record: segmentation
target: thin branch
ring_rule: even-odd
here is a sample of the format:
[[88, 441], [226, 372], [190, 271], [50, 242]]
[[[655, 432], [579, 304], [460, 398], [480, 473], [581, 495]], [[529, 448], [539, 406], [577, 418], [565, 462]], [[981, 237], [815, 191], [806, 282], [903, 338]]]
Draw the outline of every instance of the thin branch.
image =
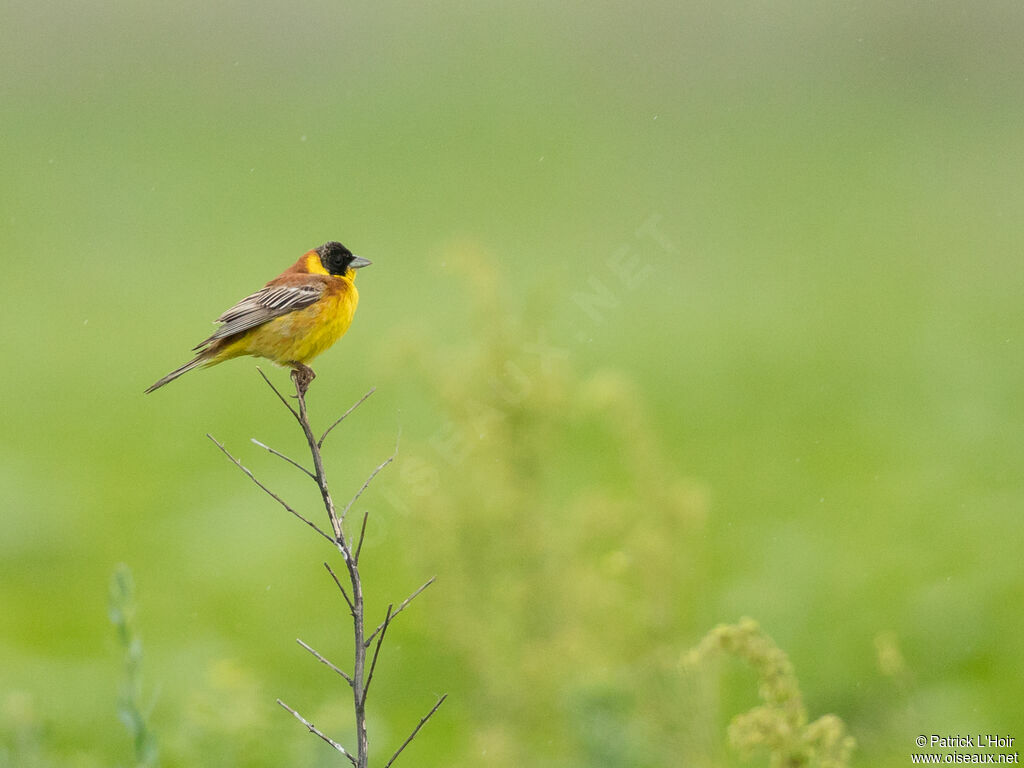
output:
[[294, 509], [279, 496], [260, 482], [251, 471], [247, 468], [235, 457], [218, 441], [211, 435], [207, 432], [207, 437], [238, 467], [261, 489], [279, 503], [286, 510], [305, 523], [330, 542], [335, 545], [335, 539], [314, 523], [306, 518]]
[[335, 543], [333, 538], [314, 523], [296, 511], [294, 510], [290, 510], [296, 517], [316, 531], [327, 540], [333, 544]]
[[343, 522], [345, 520], [347, 513], [352, 506], [367, 489], [375, 477], [387, 466], [395, 460], [397, 453], [394, 453], [374, 469], [362, 486], [343, 509], [339, 516], [339, 520]]
[[251, 438], [251, 442], [284, 460], [296, 467], [306, 474], [306, 475], [315, 480], [315, 475], [299, 463], [286, 455], [269, 446], [254, 438]]
[[299, 414], [291, 405], [284, 396], [269, 379], [260, 367], [257, 366], [257, 371], [267, 384], [296, 419], [299, 420]]
[[387, 610], [382, 631], [378, 637], [371, 662], [368, 674], [361, 694], [362, 700], [362, 704], [364, 707], [380, 650], [382, 644], [392, 615], [393, 605], [389, 604]]
[[[333, 498], [328, 486], [321, 453], [308, 418], [305, 396], [310, 379], [306, 380], [299, 368], [292, 371], [291, 377], [296, 389], [296, 396], [298, 407], [296, 418], [305, 436], [310, 449], [314, 467], [314, 478], [320, 492], [334, 535], [334, 543], [348, 564], [351, 554], [343, 532], [342, 521], [337, 515]], [[358, 602], [360, 598], [356, 597], [354, 601]], [[311, 374], [311, 369], [305, 369]]]
[[[366, 768], [368, 763], [368, 746], [365, 705], [385, 636], [393, 619], [435, 580], [430, 578], [398, 606], [388, 605], [384, 620], [367, 638], [365, 632], [365, 604], [358, 562], [366, 536], [369, 512], [364, 512], [354, 551], [343, 526], [347, 514], [381, 471], [396, 460], [401, 433], [399, 428], [393, 453], [372, 471], [339, 515], [328, 486], [321, 449], [329, 434], [376, 391], [372, 388], [316, 438], [309, 420], [305, 395], [315, 375], [307, 366], [296, 363], [291, 376], [295, 389], [295, 406], [273, 383], [261, 369], [256, 368], [264, 381], [295, 418], [306, 438], [313, 464], [312, 471], [287, 455], [255, 439], [255, 444], [296, 467], [313, 480], [319, 488], [333, 536], [298, 513], [280, 497], [265, 486], [220, 443], [209, 434], [210, 439], [259, 487], [290, 512], [331, 542], [344, 559], [350, 585], [348, 590], [329, 563], [323, 563], [347, 604], [353, 620], [354, 644], [354, 662], [352, 674], [347, 673], [301, 639], [296, 641], [319, 661], [342, 677], [353, 691], [357, 748], [353, 755], [278, 698], [278, 704], [302, 723], [308, 730], [345, 756], [355, 768]], [[447, 698], [445, 693], [416, 725], [385, 766], [390, 767]], [[367, 653], [372, 643], [374, 648], [367, 668]]]
[[297, 639], [297, 643], [312, 654], [315, 658], [338, 674], [346, 680], [351, 687], [355, 684], [352, 677], [331, 662], [306, 643], [300, 639]]
[[376, 388], [374, 386], [334, 422], [327, 428], [317, 442], [317, 447], [321, 448], [328, 434], [337, 426], [358, 407], [370, 396], [374, 393]]
[[350, 598], [341, 582], [329, 564], [325, 561], [324, 565], [341, 592], [352, 613], [354, 614], [355, 608], [353, 602]]
[[365, 642], [367, 647], [379, 633], [383, 631], [388, 623], [389, 623], [411, 603], [415, 598], [435, 581], [436, 575], [424, 583], [402, 602], [396, 610], [369, 635]]
[[360, 531], [359, 540], [354, 555], [354, 562], [358, 565], [361, 550], [365, 536], [367, 522], [369, 513], [368, 510], [364, 513]]
[[293, 715], [297, 719], [312, 733], [320, 738], [342, 754], [355, 766], [356, 760], [342, 745], [336, 742], [318, 729], [296, 711], [283, 702], [281, 699], [277, 699], [278, 704]]
[[420, 721], [409, 736], [396, 751], [386, 764], [384, 768], [389, 768], [408, 745], [415, 737], [419, 731], [431, 717], [439, 708], [447, 698], [447, 694], [443, 694], [434, 706]]

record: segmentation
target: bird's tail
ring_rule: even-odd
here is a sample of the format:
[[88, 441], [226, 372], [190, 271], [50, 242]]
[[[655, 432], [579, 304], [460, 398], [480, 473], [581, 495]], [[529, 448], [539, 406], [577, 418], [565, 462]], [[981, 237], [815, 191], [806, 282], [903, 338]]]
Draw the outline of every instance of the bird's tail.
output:
[[208, 358], [202, 354], [200, 354], [190, 361], [161, 378], [146, 390], [145, 393], [149, 393], [163, 386], [179, 377], [194, 368], [207, 362]]

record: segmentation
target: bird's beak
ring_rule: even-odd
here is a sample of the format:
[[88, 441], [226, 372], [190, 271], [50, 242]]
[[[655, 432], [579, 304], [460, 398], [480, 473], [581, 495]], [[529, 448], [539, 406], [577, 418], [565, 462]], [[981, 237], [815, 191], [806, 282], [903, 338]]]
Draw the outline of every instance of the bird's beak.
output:
[[349, 267], [351, 269], [359, 269], [371, 265], [372, 263], [371, 261], [365, 258], [358, 256], [354, 256], [353, 260], [350, 262]]

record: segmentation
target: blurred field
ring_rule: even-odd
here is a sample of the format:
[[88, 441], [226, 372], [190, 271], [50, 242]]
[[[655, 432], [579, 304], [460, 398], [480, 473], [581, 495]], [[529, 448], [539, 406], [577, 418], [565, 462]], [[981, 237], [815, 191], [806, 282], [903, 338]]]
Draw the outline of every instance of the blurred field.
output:
[[339, 497], [355, 491], [403, 432], [399, 458], [359, 503], [373, 518], [364, 558], [370, 599], [378, 615], [433, 574], [439, 581], [398, 620], [384, 647], [370, 726], [375, 759], [388, 756], [442, 691], [451, 697], [397, 766], [749, 766], [725, 741], [729, 718], [758, 704], [756, 675], [735, 660], [687, 673], [679, 661], [716, 624], [753, 616], [793, 661], [810, 717], [836, 713], [857, 740], [854, 766], [906, 766], [917, 734], [998, 733], [1022, 737], [1022, 493], [1024, 158], [1024, 10], [1010, 2], [688, 4], [304, 3], [26, 3], [0, 8], [0, 189], [4, 376], [0, 378], [0, 766], [128, 766], [130, 741], [115, 712], [122, 665], [106, 605], [108, 579], [122, 561], [134, 571], [145, 651], [143, 672], [163, 766], [316, 766], [342, 763], [273, 703], [279, 695], [345, 742], [350, 734], [348, 691], [293, 643], [299, 636], [337, 660], [348, 657], [346, 618], [320, 563], [329, 553], [224, 459], [204, 435], [212, 432], [276, 490], [313, 510], [317, 494], [249, 438], [297, 453], [301, 439], [246, 359], [194, 374], [148, 397], [142, 389], [185, 359], [217, 314], [323, 240], [338, 239], [375, 263], [358, 278], [363, 300], [349, 336], [317, 363], [310, 408], [324, 425], [374, 385], [378, 391], [332, 440], [326, 455]]

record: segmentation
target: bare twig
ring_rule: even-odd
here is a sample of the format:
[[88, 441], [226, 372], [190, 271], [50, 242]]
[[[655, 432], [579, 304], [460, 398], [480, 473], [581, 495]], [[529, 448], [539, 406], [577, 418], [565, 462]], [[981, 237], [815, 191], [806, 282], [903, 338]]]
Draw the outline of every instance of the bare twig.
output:
[[431, 578], [414, 591], [411, 595], [402, 602], [397, 609], [368, 636], [365, 642], [368, 647], [375, 637], [384, 630], [387, 624], [391, 621], [409, 605], [415, 598], [435, 581], [436, 576]]
[[[298, 410], [296, 416], [307, 442], [313, 462], [315, 481], [319, 489], [333, 531], [336, 547], [344, 559], [349, 576], [351, 595], [342, 591], [348, 601], [353, 622], [354, 644], [355, 650], [352, 677], [352, 684], [357, 744], [356, 768], [366, 768], [368, 763], [368, 740], [365, 708], [363, 702], [364, 678], [366, 659], [364, 601], [361, 578], [349, 544], [344, 534], [342, 523], [343, 518], [338, 515], [328, 485], [319, 444], [309, 422], [305, 396], [310, 381], [308, 368], [292, 371], [292, 379], [295, 387]], [[340, 588], [340, 581], [332, 571], [332, 576]]]
[[350, 609], [350, 612], [354, 612], [354, 606], [352, 601], [349, 597], [343, 585], [329, 564], [325, 562], [324, 565], [341, 592]]
[[293, 715], [298, 720], [312, 733], [319, 737], [347, 758], [354, 766], [357, 765], [356, 758], [351, 755], [342, 745], [336, 742], [318, 729], [295, 710], [286, 704], [281, 699], [277, 699], [278, 704]]
[[384, 626], [377, 640], [367, 677], [362, 692], [362, 703], [365, 704], [380, 650], [392, 613], [393, 605], [389, 604], [384, 622]]
[[275, 386], [266, 375], [260, 367], [256, 368], [262, 378], [296, 419], [299, 419], [299, 414], [291, 405], [285, 397]]
[[375, 392], [376, 388], [372, 388], [325, 430], [317, 442], [317, 447], [321, 448], [329, 433], [362, 404], [367, 399]]
[[355, 563], [358, 565], [360, 554], [365, 537], [366, 527], [369, 513], [367, 509], [363, 516], [358, 543], [354, 555]]
[[349, 510], [352, 506], [367, 489], [373, 480], [381, 471], [395, 460], [397, 452], [390, 456], [373, 470], [365, 482], [340, 513], [340, 520], [343, 522]]
[[353, 680], [346, 672], [335, 665], [306, 643], [300, 639], [297, 639], [297, 643], [309, 652], [322, 663], [334, 671], [346, 680], [351, 687], [353, 684]]
[[408, 745], [415, 737], [419, 731], [440, 707], [447, 698], [447, 694], [443, 694], [433, 707], [419, 722], [407, 738], [388, 761], [385, 765], [385, 768], [389, 768]]
[[299, 469], [308, 476], [313, 479], [315, 479], [314, 474], [296, 461], [284, 454], [258, 440], [254, 438], [251, 438], [251, 442], [284, 460]]
[[[296, 417], [305, 436], [310, 449], [314, 465], [314, 479], [320, 489], [322, 499], [335, 535], [334, 539], [340, 552], [348, 565], [351, 555], [350, 551], [345, 539], [341, 523], [343, 519], [338, 516], [335, 509], [334, 501], [329, 491], [320, 450], [308, 419], [305, 398], [305, 388], [309, 384], [302, 385], [301, 380], [301, 374], [297, 371], [292, 371], [292, 378], [296, 388], [296, 395], [299, 407]], [[352, 586], [355, 592], [355, 581], [358, 581], [358, 571]], [[289, 409], [295, 412], [289, 404]], [[358, 599], [353, 595], [354, 601]]]
[[[297, 364], [291, 378], [295, 387], [296, 406], [273, 384], [263, 371], [258, 369], [261, 376], [277, 397], [288, 409], [300, 426], [306, 439], [313, 465], [312, 471], [285, 454], [255, 439], [255, 444], [300, 469], [317, 484], [330, 525], [330, 533], [304, 517], [262, 483], [216, 439], [209, 437], [254, 483], [286, 509], [332, 543], [344, 560], [348, 575], [347, 587], [328, 563], [323, 563], [341, 593], [351, 613], [354, 644], [353, 670], [350, 675], [299, 638], [298, 643], [319, 661], [342, 677], [352, 690], [357, 742], [356, 749], [351, 752], [318, 729], [296, 711], [278, 699], [279, 705], [289, 712], [309, 730], [347, 758], [355, 768], [368, 768], [367, 722], [365, 704], [387, 630], [394, 618], [421, 592], [435, 580], [428, 580], [398, 606], [388, 605], [385, 619], [370, 635], [366, 637], [364, 596], [358, 561], [365, 538], [369, 512], [364, 513], [355, 549], [346, 535], [343, 523], [348, 512], [382, 470], [396, 459], [401, 431], [396, 439], [395, 451], [371, 472], [367, 479], [339, 514], [330, 491], [324, 469], [321, 447], [329, 434], [376, 390], [371, 389], [323, 432], [317, 440], [309, 421], [305, 396], [314, 374], [308, 367]], [[446, 699], [444, 695], [420, 721], [388, 762], [389, 767]], [[375, 642], [372, 655], [367, 666], [368, 648]]]
[[296, 517], [301, 520], [330, 542], [334, 543], [334, 539], [314, 523], [306, 518], [294, 509], [279, 496], [264, 485], [257, 479], [251, 471], [247, 468], [235, 457], [218, 441], [211, 435], [207, 432], [207, 437], [238, 467], [261, 489], [275, 500], [289, 512]]

